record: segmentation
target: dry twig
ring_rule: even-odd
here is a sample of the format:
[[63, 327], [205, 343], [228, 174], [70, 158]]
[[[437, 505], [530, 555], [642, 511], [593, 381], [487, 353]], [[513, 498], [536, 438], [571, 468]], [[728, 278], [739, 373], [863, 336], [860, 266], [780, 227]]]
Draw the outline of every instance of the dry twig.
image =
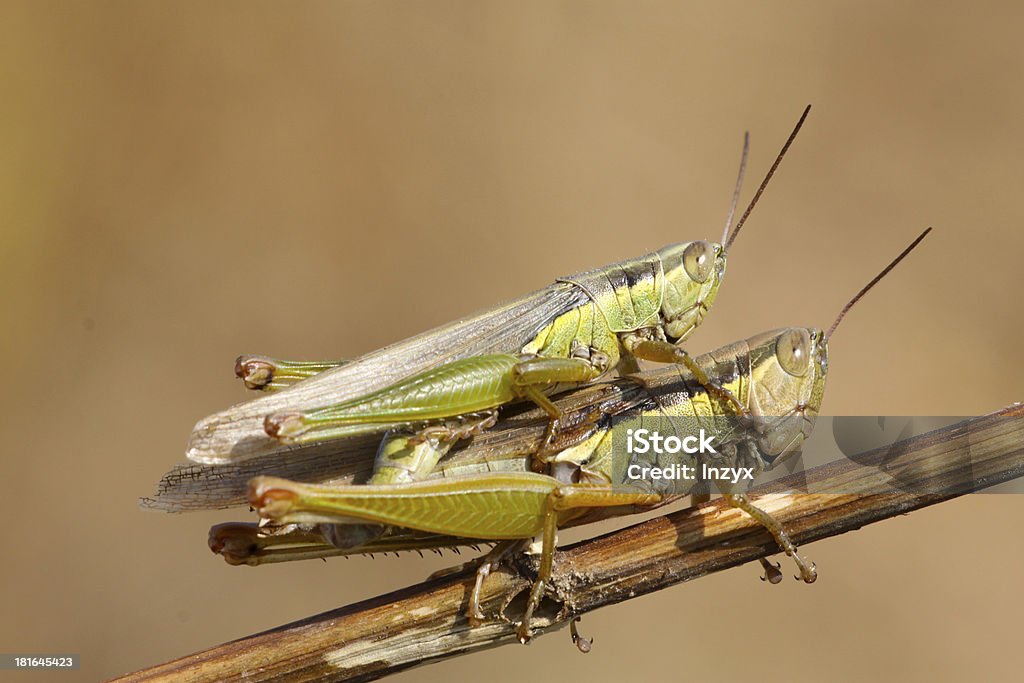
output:
[[[121, 681], [191, 680], [206, 681], [240, 678], [254, 681], [369, 680], [420, 664], [495, 645], [515, 642], [514, 625], [496, 619], [476, 628], [469, 627], [464, 616], [473, 573], [464, 571], [325, 613], [126, 676]], [[1024, 475], [1024, 406], [1018, 405], [902, 442], [895, 447], [812, 469], [804, 475], [813, 490], [843, 490], [843, 494], [787, 494], [787, 479], [753, 490], [750, 496], [782, 522], [797, 544], [807, 544]], [[770, 535], [743, 513], [716, 501], [648, 521], [565, 549], [557, 556], [552, 599], [541, 612], [549, 626], [570, 620], [576, 615], [779, 552]], [[531, 567], [525, 561], [521, 567], [492, 574], [485, 583], [482, 601], [486, 614], [507, 611], [514, 621], [521, 609], [507, 600], [529, 588]], [[928, 493], [893, 492], [891, 473], [897, 469], [903, 486]], [[969, 449], [971, 467], [964, 468], [964, 454]]]

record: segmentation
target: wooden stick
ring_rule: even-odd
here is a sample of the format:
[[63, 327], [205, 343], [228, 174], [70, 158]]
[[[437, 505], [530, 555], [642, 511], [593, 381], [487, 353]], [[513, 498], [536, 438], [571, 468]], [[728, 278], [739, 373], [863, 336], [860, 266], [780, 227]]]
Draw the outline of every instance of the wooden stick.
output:
[[[474, 650], [515, 642], [514, 625], [497, 617], [474, 629], [464, 619], [473, 573], [466, 570], [293, 623], [122, 677], [120, 681], [210, 681], [241, 677], [248, 681], [372, 680], [403, 669]], [[803, 474], [812, 490], [844, 491], [840, 494], [782, 493], [793, 486], [786, 478], [751, 491], [751, 499], [780, 520], [795, 542], [804, 545], [1024, 475], [1024, 405], [1017, 405], [914, 438], [891, 447], [813, 469]], [[557, 555], [552, 597], [539, 612], [535, 631], [567, 621], [580, 614], [779, 552], [770, 535], [746, 515], [718, 500], [668, 515], [571, 546]], [[482, 602], [486, 615], [508, 614], [511, 623], [518, 618], [533, 569], [525, 556], [512, 568], [492, 573], [484, 584]], [[902, 491], [894, 491], [892, 474], [898, 470]], [[509, 606], [510, 596], [520, 599]]]

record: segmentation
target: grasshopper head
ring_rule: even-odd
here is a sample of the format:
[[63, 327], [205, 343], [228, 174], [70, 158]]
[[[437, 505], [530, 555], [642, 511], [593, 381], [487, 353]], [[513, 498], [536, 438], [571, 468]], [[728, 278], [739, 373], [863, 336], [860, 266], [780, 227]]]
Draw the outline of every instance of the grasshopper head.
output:
[[746, 341], [750, 356], [750, 381], [748, 410], [765, 425], [757, 443], [760, 458], [765, 469], [770, 469], [797, 451], [804, 440], [809, 436], [822, 401], [827, 373], [827, 345], [830, 338], [851, 308], [875, 285], [917, 246], [931, 230], [930, 226], [924, 231], [844, 306], [826, 333], [814, 328], [789, 328], [761, 334]]
[[748, 405], [751, 412], [765, 427], [757, 442], [759, 454], [765, 469], [770, 469], [796, 452], [811, 432], [823, 398], [827, 371], [827, 340], [820, 330], [812, 328], [787, 328], [762, 334], [749, 340], [751, 385]]
[[734, 226], [733, 220], [742, 185], [749, 148], [749, 134], [745, 136], [738, 177], [732, 203], [720, 244], [704, 241], [698, 241], [672, 245], [659, 250], [665, 278], [661, 311], [661, 320], [667, 338], [674, 344], [685, 340], [701, 322], [715, 299], [725, 269], [727, 252], [739, 233], [806, 119], [810, 109], [808, 104], [748, 206]]
[[722, 245], [705, 241], [694, 241], [665, 247], [658, 252], [664, 268], [664, 289], [660, 314], [666, 335], [673, 344], [685, 340], [702, 321], [715, 299], [726, 264], [726, 257]]

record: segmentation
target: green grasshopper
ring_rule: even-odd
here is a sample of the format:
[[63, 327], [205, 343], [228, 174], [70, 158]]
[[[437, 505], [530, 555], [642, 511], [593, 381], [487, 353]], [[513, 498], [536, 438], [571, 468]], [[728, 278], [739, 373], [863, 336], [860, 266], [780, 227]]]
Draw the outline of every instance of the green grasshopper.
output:
[[683, 364], [712, 390], [729, 399], [729, 394], [712, 383], [679, 345], [702, 321], [715, 299], [725, 269], [727, 253], [806, 118], [806, 108], [743, 215], [731, 226], [745, 163], [741, 163], [739, 179], [721, 244], [697, 241], [672, 245], [640, 258], [559, 279], [553, 285], [497, 309], [448, 325], [348, 363], [294, 363], [259, 357], [241, 357], [235, 367], [248, 386], [272, 390], [269, 395], [206, 418], [195, 427], [187, 453], [191, 461], [215, 465], [273, 453], [285, 445], [302, 444], [398, 428], [427, 430], [418, 438], [454, 441], [492, 425], [499, 406], [520, 399], [533, 400], [551, 416], [547, 441], [552, 439], [561, 416], [546, 394], [595, 380], [613, 368], [622, 374], [638, 371], [636, 359]]
[[[337, 486], [301, 484], [265, 475], [250, 481], [249, 501], [262, 518], [285, 531], [263, 545], [296, 543], [307, 556], [325, 556], [338, 528], [364, 529], [366, 522], [400, 528], [346, 553], [457, 545], [471, 539], [501, 542], [481, 560], [468, 614], [473, 622], [484, 618], [478, 601], [483, 580], [505, 556], [539, 533], [542, 537], [540, 565], [517, 633], [522, 642], [529, 640], [531, 619], [551, 575], [556, 531], [561, 526], [592, 520], [595, 509], [617, 514], [663, 503], [667, 498], [690, 493], [690, 489], [661, 490], [645, 481], [621, 481], [622, 455], [614, 446], [616, 429], [604, 418], [586, 438], [560, 452], [550, 464], [550, 475], [531, 472], [520, 462], [519, 470], [460, 473], [406, 484]], [[763, 333], [694, 359], [698, 366], [728, 389], [744, 409], [740, 422], [750, 428], [740, 430], [735, 419], [722, 423], [722, 416], [733, 414], [729, 401], [711, 391], [686, 367], [672, 367], [638, 375], [643, 385], [621, 398], [620, 414], [647, 428], [681, 435], [702, 428], [718, 435], [724, 459], [758, 472], [771, 469], [794, 454], [810, 434], [824, 394], [829, 339], [851, 307], [927, 235], [929, 228], [853, 297], [824, 334], [818, 329], [792, 328]], [[782, 526], [768, 513], [750, 503], [739, 485], [718, 481], [719, 489], [729, 504], [746, 512], [771, 533], [781, 549], [794, 559], [804, 582], [814, 582], [817, 570], [800, 556]], [[220, 529], [213, 549], [238, 551], [237, 529]], [[701, 456], [684, 454], [659, 456], [657, 464], [697, 464]]]

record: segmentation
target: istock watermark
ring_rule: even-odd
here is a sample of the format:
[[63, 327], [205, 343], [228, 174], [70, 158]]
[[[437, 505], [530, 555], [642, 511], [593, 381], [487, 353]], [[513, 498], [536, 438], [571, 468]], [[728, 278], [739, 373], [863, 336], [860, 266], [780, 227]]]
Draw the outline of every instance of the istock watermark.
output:
[[[980, 451], [972, 448], [967, 418], [944, 416], [923, 417], [823, 416], [797, 415], [746, 417], [656, 414], [652, 412], [643, 415], [613, 419], [606, 437], [612, 446], [602, 454], [606, 459], [602, 467], [615, 485], [682, 495], [701, 490], [741, 491], [785, 477], [786, 490], [810, 493], [837, 494], [855, 493], [856, 475], [838, 479], [808, 478], [805, 472], [820, 465], [843, 462], [887, 482], [892, 492], [928, 495], [934, 480], [920, 475], [928, 466], [927, 458], [907, 461], [904, 444], [907, 439], [953, 424], [964, 424], [960, 442], [968, 445], [956, 451], [960, 471], [969, 474], [979, 465], [975, 461]], [[1024, 493], [1024, 480], [995, 487], [992, 492]]]
[[[755, 466], [713, 466], [703, 461], [695, 465], [674, 462], [661, 466], [646, 465], [633, 461], [627, 466], [626, 479], [633, 481], [727, 481], [734, 485], [742, 480], [753, 481], [755, 476]], [[677, 455], [681, 453], [693, 455], [714, 456], [719, 454], [714, 446], [715, 436], [700, 428], [697, 434], [682, 436], [672, 434], [665, 436], [655, 430], [626, 428], [626, 450], [629, 455]]]
[[674, 434], [663, 436], [658, 432], [653, 432], [647, 429], [634, 429], [630, 428], [626, 430], [627, 440], [627, 450], [631, 453], [637, 453], [642, 454], [650, 452], [661, 453], [678, 453], [683, 452], [693, 454], [701, 453], [710, 454], [716, 454], [717, 452], [712, 444], [715, 437], [705, 433], [705, 429], [700, 429], [698, 434], [681, 437]]

